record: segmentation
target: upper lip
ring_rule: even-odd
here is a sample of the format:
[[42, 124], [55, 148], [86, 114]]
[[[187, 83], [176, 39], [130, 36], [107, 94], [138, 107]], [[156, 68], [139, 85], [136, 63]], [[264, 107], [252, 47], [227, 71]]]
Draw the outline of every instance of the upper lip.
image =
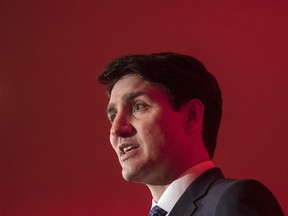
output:
[[122, 143], [118, 145], [118, 149], [119, 149], [121, 154], [124, 154], [131, 150], [139, 147], [137, 144], [129, 142], [125, 142], [127, 143]]

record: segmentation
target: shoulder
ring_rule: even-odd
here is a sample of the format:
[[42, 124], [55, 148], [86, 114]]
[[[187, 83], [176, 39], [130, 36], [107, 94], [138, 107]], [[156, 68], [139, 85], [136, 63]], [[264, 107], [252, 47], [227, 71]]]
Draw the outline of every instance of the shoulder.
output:
[[193, 213], [200, 216], [204, 215], [223, 216], [272, 216], [284, 216], [284, 215], [277, 201], [271, 192], [261, 183], [255, 180], [248, 179], [240, 180], [229, 179], [224, 177], [220, 169], [214, 168], [207, 171], [200, 176], [193, 182], [191, 184], [180, 198], [170, 213], [171, 215], [190, 215]]
[[284, 215], [277, 201], [271, 192], [268, 188], [258, 181], [250, 179], [241, 180], [221, 179], [213, 183], [211, 187], [211, 192], [214, 191], [214, 194], [217, 194], [217, 201], [215, 204], [215, 212], [220, 215], [228, 215], [232, 213], [235, 215]]

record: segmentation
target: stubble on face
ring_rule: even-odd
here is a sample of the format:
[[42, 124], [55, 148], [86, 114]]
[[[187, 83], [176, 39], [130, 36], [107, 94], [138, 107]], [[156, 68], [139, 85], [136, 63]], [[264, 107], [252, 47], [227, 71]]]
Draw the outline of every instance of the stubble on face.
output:
[[[114, 109], [116, 109], [116, 116], [111, 128], [110, 140], [112, 145], [118, 156], [122, 169], [123, 178], [129, 181], [139, 182], [147, 184], [166, 184], [171, 174], [171, 170], [173, 166], [171, 156], [176, 141], [175, 137], [179, 136], [178, 129], [172, 124], [181, 125], [181, 121], [178, 114], [173, 110], [165, 93], [158, 87], [132, 74], [121, 79], [117, 82], [112, 90], [109, 105], [113, 104]], [[135, 147], [131, 147], [131, 151], [128, 151], [124, 154], [119, 148], [120, 145], [130, 145]], [[129, 133], [125, 128], [133, 129], [134, 133]], [[134, 97], [127, 97], [127, 95], [137, 95]], [[114, 132], [118, 129], [118, 133]]]

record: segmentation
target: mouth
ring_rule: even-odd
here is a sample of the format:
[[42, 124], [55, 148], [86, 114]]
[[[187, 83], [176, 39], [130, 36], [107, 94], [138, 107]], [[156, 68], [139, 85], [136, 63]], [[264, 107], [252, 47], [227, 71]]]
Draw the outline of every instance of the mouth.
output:
[[120, 144], [119, 147], [118, 147], [122, 155], [127, 154], [129, 152], [134, 150], [138, 148], [138, 146], [134, 144], [126, 143], [122, 144]]

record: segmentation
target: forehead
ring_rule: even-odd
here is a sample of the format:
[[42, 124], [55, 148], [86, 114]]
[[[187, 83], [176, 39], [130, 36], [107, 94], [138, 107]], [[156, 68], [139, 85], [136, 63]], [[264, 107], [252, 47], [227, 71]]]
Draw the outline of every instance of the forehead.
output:
[[110, 100], [112, 100], [114, 98], [121, 96], [121, 97], [125, 94], [134, 92], [134, 93], [142, 91], [149, 92], [159, 88], [160, 91], [160, 88], [150, 82], [143, 79], [136, 75], [126, 75], [116, 82], [112, 89], [110, 96]]
[[114, 104], [124, 102], [129, 102], [129, 100], [132, 100], [140, 96], [145, 96], [151, 99], [159, 102], [164, 100], [169, 101], [167, 96], [163, 90], [157, 85], [153, 83], [143, 79], [136, 75], [126, 75], [118, 81], [117, 81], [112, 89], [109, 100], [109, 104]]

